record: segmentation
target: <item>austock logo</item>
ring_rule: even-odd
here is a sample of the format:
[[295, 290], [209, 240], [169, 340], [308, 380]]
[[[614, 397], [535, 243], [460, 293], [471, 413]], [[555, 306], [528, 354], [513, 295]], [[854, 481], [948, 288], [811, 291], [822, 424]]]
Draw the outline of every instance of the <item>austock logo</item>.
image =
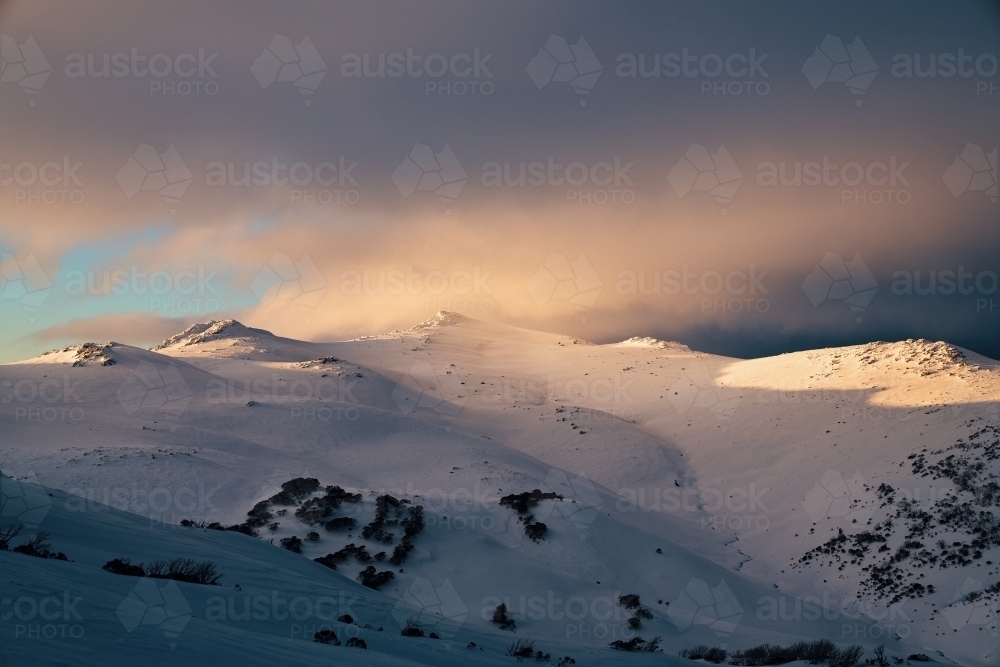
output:
[[854, 95], [860, 97], [854, 101], [859, 108], [863, 102], [860, 98], [869, 88], [878, 72], [878, 65], [860, 38], [856, 36], [853, 42], [846, 44], [838, 37], [827, 35], [804, 64], [802, 70], [814, 90], [826, 83], [843, 83]]
[[2, 35], [0, 39], [0, 82], [17, 84], [29, 97], [29, 106], [34, 107], [36, 100], [32, 98], [39, 93], [53, 69], [33, 37], [29, 36], [25, 42], [19, 45], [13, 37]]
[[853, 312], [857, 314], [856, 323], [861, 324], [863, 314], [873, 299], [878, 289], [878, 282], [858, 253], [848, 263], [838, 254], [827, 252], [821, 261], [804, 281], [802, 287], [814, 308], [828, 300], [842, 301], [848, 305]]
[[166, 151], [160, 154], [153, 145], [142, 143], [118, 173], [116, 179], [125, 194], [130, 199], [141, 191], [156, 191], [170, 207], [171, 216], [176, 214], [177, 206], [193, 180], [193, 176], [174, 146], [170, 145]]
[[119, 402], [130, 417], [141, 409], [152, 409], [160, 411], [166, 419], [176, 420], [180, 417], [193, 397], [193, 393], [175, 364], [171, 362], [160, 367], [148, 361], [141, 361], [119, 388], [116, 395]]
[[719, 637], [727, 637], [733, 633], [742, 618], [744, 611], [736, 597], [724, 579], [720, 579], [716, 586], [711, 587], [702, 579], [695, 577], [690, 580], [675, 600], [671, 602], [666, 613], [680, 633], [691, 627], [700, 625], [707, 626]]
[[126, 631], [130, 633], [145, 625], [152, 625], [160, 629], [168, 640], [171, 649], [176, 648], [177, 640], [193, 616], [193, 610], [175, 581], [168, 580], [158, 586], [157, 579], [142, 577], [117, 608], [116, 614]]
[[415, 410], [420, 409], [431, 410], [445, 420], [453, 420], [460, 412], [467, 398], [458, 376], [453, 373], [450, 366], [442, 363], [437, 369], [427, 362], [417, 361], [410, 369], [406, 375], [393, 390], [391, 396], [403, 415], [408, 415]]
[[997, 204], [998, 184], [998, 152], [996, 146], [990, 153], [986, 153], [982, 147], [968, 142], [965, 147], [943, 174], [942, 178], [952, 195], [956, 198], [968, 191], [983, 191], [993, 203]]
[[564, 254], [551, 252], [544, 262], [529, 279], [526, 288], [537, 306], [541, 306], [552, 300], [569, 302], [581, 316], [581, 323], [586, 322], [586, 313], [592, 308], [603, 289], [603, 284], [587, 258], [582, 253], [571, 263]]
[[276, 35], [252, 65], [251, 72], [263, 90], [276, 83], [292, 83], [301, 94], [307, 96], [304, 102], [307, 107], [311, 105], [311, 100], [307, 97], [316, 93], [327, 71], [327, 66], [307, 35], [297, 46], [289, 38], [282, 35]]
[[583, 473], [572, 476], [561, 470], [552, 469], [542, 484], [544, 490], [560, 495], [563, 499], [543, 503], [533, 512], [538, 520], [543, 521], [553, 515], [567, 519], [579, 533], [581, 540], [585, 540], [590, 527], [597, 517], [603, 504], [600, 496], [590, 479]]
[[52, 502], [44, 487], [36, 484], [27, 485], [0, 473], [0, 523], [7, 524], [11, 523], [20, 524], [30, 533], [37, 532], [52, 506]]
[[[52, 283], [33, 254], [29, 254], [20, 260], [12, 253], [0, 253], [0, 300], [15, 301], [21, 305], [24, 310], [30, 314], [37, 312], [43, 305], [52, 289]], [[35, 320], [34, 315], [29, 315], [29, 323], [34, 324]]]
[[873, 515], [878, 502], [874, 493], [870, 490], [859, 470], [852, 477], [846, 478], [838, 471], [828, 469], [814, 485], [801, 503], [812, 522], [817, 523], [824, 519], [842, 519], [845, 524], [857, 524], [863, 527]]
[[967, 627], [974, 627], [980, 630], [986, 627], [994, 638], [998, 636], [997, 621], [1000, 616], [1000, 609], [996, 600], [986, 592], [986, 586], [980, 581], [971, 577], [967, 577], [961, 586], [955, 592], [948, 605], [942, 612], [953, 631], [959, 631]]
[[430, 191], [437, 195], [440, 201], [448, 206], [446, 214], [453, 212], [449, 205], [454, 204], [468, 180], [468, 175], [450, 146], [446, 144], [441, 152], [435, 153], [429, 146], [418, 143], [395, 170], [390, 178], [403, 197], [407, 198], [416, 191]]
[[681, 416], [695, 408], [708, 409], [719, 421], [728, 421], [735, 412], [743, 398], [738, 389], [724, 387], [717, 380], [711, 369], [701, 362], [692, 362], [683, 369], [683, 375], [668, 388], [668, 399]]
[[401, 629], [415, 621], [421, 628], [434, 633], [443, 639], [449, 639], [456, 634], [469, 614], [469, 610], [448, 578], [438, 587], [425, 578], [417, 577], [404, 594], [402, 598], [393, 608], [391, 613]]
[[667, 180], [678, 196], [682, 198], [692, 191], [707, 191], [720, 206], [723, 216], [728, 212], [728, 207], [743, 181], [743, 175], [725, 146], [721, 144], [717, 151], [711, 153], [701, 144], [693, 143], [678, 162], [669, 172]]
[[304, 312], [311, 312], [319, 306], [328, 289], [328, 284], [309, 254], [305, 253], [298, 261], [293, 260], [288, 254], [276, 252], [251, 282], [251, 289], [261, 306], [265, 306], [275, 302], [282, 303], [291, 303]]
[[[566, 83], [580, 96], [588, 96], [604, 69], [583, 35], [571, 46], [565, 38], [552, 34], [527, 65], [527, 72], [535, 85], [539, 90], [551, 83]], [[586, 106], [586, 98], [580, 98], [580, 107]]]
[[127, 52], [97, 54], [93, 53], [74, 53], [66, 56], [64, 74], [69, 79], [122, 79], [127, 77], [143, 80], [150, 76], [149, 94], [167, 96], [216, 95], [219, 91], [218, 76], [212, 65], [219, 53], [209, 53], [203, 48], [199, 48], [196, 54], [187, 52], [174, 55], [165, 53], [143, 54], [136, 47]]

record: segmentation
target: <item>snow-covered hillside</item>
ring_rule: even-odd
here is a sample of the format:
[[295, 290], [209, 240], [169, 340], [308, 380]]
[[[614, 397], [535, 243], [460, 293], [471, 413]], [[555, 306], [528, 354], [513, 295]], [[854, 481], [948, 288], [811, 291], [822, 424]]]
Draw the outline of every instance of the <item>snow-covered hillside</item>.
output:
[[[345, 664], [513, 664], [506, 650], [514, 640], [530, 640], [556, 664], [567, 655], [581, 665], [682, 663], [676, 652], [702, 644], [733, 650], [819, 639], [871, 649], [884, 643], [888, 656], [928, 655], [943, 664], [994, 665], [998, 659], [998, 623], [1000, 371], [996, 362], [943, 343], [912, 340], [805, 352], [745, 361], [695, 352], [683, 345], [639, 337], [608, 346], [441, 313], [411, 329], [345, 342], [308, 344], [228, 321], [198, 324], [147, 351], [118, 343], [80, 345], [0, 368], [0, 487], [4, 500], [2, 523], [21, 522], [27, 536], [43, 529], [68, 562], [1, 551], [0, 665], [42, 656], [48, 664], [177, 664], [303, 662], [328, 656]], [[116, 557], [142, 562], [181, 557], [213, 562], [224, 576], [219, 587], [106, 573], [100, 567]], [[45, 619], [39, 603], [81, 597], [72, 620]], [[661, 637], [662, 655], [612, 650], [610, 642]], [[324, 621], [344, 640], [359, 635], [368, 649], [313, 642]], [[357, 583], [365, 567], [394, 575], [376, 590]], [[410, 617], [442, 638], [400, 636]], [[635, 593], [649, 614], [639, 614], [616, 604], [620, 595]], [[490, 620], [502, 602], [516, 623], [512, 631]], [[351, 612], [320, 612], [320, 597], [344, 604], [349, 595]], [[273, 608], [277, 599], [304, 600], [283, 619]], [[240, 621], [240, 611], [260, 601], [260, 616]], [[316, 479], [289, 498], [287, 481]], [[422, 529], [416, 531], [410, 507], [422, 506]], [[391, 564], [395, 548], [408, 542], [412, 548]], [[335, 621], [349, 613], [358, 625]]]

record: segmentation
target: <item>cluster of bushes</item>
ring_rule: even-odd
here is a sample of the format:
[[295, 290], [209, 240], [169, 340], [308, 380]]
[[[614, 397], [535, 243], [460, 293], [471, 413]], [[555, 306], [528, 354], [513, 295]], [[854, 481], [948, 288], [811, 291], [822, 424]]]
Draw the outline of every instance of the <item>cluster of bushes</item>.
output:
[[361, 495], [349, 493], [339, 486], [326, 486], [325, 495], [307, 500], [295, 511], [295, 516], [309, 525], [319, 524], [331, 519], [333, 513], [345, 502], [357, 504], [361, 502]]
[[0, 524], [0, 551], [9, 551], [34, 557], [67, 561], [67, 556], [61, 552], [56, 552], [51, 549], [50, 534], [46, 531], [39, 531], [35, 536], [27, 538], [24, 543], [10, 548], [10, 542], [23, 532], [23, 525], [19, 523]]
[[661, 652], [659, 645], [662, 637], [657, 636], [652, 639], [647, 641], [639, 636], [635, 636], [627, 641], [621, 640], [612, 641], [610, 645], [611, 649], [633, 652]]
[[[520, 661], [527, 659], [533, 659], [539, 662], [547, 662], [551, 659], [551, 655], [540, 650], [534, 649], [535, 640], [516, 640], [510, 644], [507, 650], [507, 655], [516, 658]], [[566, 664], [561, 662], [560, 664]]]
[[529, 511], [542, 500], [562, 499], [562, 496], [553, 492], [544, 493], [537, 488], [529, 492], [504, 496], [499, 501], [501, 506], [509, 507], [518, 513], [519, 519], [524, 525], [525, 534], [535, 542], [543, 538], [547, 531], [547, 527], [544, 523], [535, 521], [534, 515]]
[[377, 573], [375, 566], [369, 566], [358, 573], [358, 580], [364, 586], [377, 590], [394, 578], [394, 573], [388, 570]]
[[402, 514], [404, 507], [409, 501], [405, 499], [399, 500], [388, 494], [384, 494], [377, 497], [376, 502], [376, 514], [372, 521], [362, 529], [362, 538], [377, 541], [388, 545], [394, 540], [394, 535], [383, 528], [388, 525], [395, 525], [399, 523], [399, 518]]
[[182, 519], [180, 525], [184, 527], [203, 528], [213, 530], [238, 532], [253, 537], [258, 537], [259, 533], [249, 520], [241, 524], [226, 526], [218, 522], [207, 523], [203, 521], [194, 521], [187, 519]]
[[401, 525], [404, 529], [404, 533], [400, 544], [394, 548], [393, 554], [389, 560], [392, 564], [398, 567], [403, 564], [409, 554], [414, 548], [413, 541], [423, 530], [425, 526], [423, 515], [423, 507], [419, 505], [408, 507], [409, 517], [402, 520]]
[[562, 496], [553, 492], [547, 493], [543, 493], [539, 489], [535, 489], [529, 492], [525, 492], [518, 494], [511, 494], [502, 497], [499, 502], [501, 506], [505, 506], [515, 510], [518, 514], [523, 515], [529, 513], [532, 507], [536, 506], [541, 500], [556, 499], [562, 499]]
[[358, 563], [369, 563], [373, 560], [364, 545], [358, 546], [353, 543], [350, 543], [338, 551], [313, 560], [332, 569], [337, 569], [336, 564], [345, 562], [353, 556]]
[[[334, 631], [329, 629], [325, 629], [314, 633], [314, 642], [337, 646], [342, 645]], [[356, 637], [349, 637], [346, 642], [346, 646], [367, 649], [367, 645], [364, 639]]]
[[642, 606], [640, 596], [636, 594], [625, 594], [618, 597], [617, 604], [625, 609], [633, 612], [633, 616], [628, 619], [627, 623], [632, 630], [636, 630], [640, 628], [642, 624], [642, 619], [651, 620], [653, 617], [652, 613], [646, 608]]
[[[275, 513], [271, 511], [272, 506], [277, 505], [291, 506], [297, 504], [320, 489], [320, 482], [314, 478], [296, 478], [283, 483], [280, 491], [269, 498], [258, 502], [247, 513], [247, 518], [243, 523], [227, 526], [214, 522], [210, 523], [185, 520], [180, 521], [182, 526], [204, 528], [222, 531], [234, 531], [253, 537], [259, 537], [258, 529], [266, 526], [273, 531], [278, 528], [278, 523], [272, 522]], [[361, 494], [352, 494], [337, 486], [328, 486], [326, 490], [326, 495], [320, 498], [306, 500], [294, 513], [307, 524], [313, 525], [327, 518], [343, 502], [357, 503], [361, 501]], [[334, 520], [326, 523], [327, 530], [339, 530], [345, 528], [354, 528], [355, 519]], [[284, 515], [288, 510], [277, 510], [277, 515]]]
[[[334, 517], [332, 513], [344, 503], [361, 503], [361, 494], [348, 492], [338, 485], [326, 486], [324, 496], [310, 498], [320, 487], [319, 480], [314, 478], [296, 478], [283, 483], [278, 493], [255, 504], [244, 523], [227, 527], [216, 522], [209, 524], [187, 520], [180, 522], [183, 526], [237, 531], [256, 537], [258, 528], [266, 526], [273, 531], [279, 527], [277, 522], [270, 523], [275, 515], [285, 515], [287, 509], [271, 511], [272, 505], [293, 505], [301, 503], [294, 515], [308, 525], [322, 524], [330, 532], [353, 530], [358, 523], [354, 517]], [[385, 528], [399, 525], [404, 529], [400, 544], [396, 545], [388, 561], [397, 567], [403, 564], [414, 547], [413, 542], [425, 527], [422, 505], [410, 506], [410, 501], [385, 494], [376, 497], [376, 515], [362, 530], [361, 537], [390, 545], [396, 536]], [[353, 557], [358, 563], [382, 562], [388, 558], [384, 551], [371, 556], [365, 547], [351, 543], [336, 552], [313, 560], [332, 569]], [[358, 580], [367, 587], [377, 589], [395, 577], [391, 571], [377, 572], [374, 566], [369, 566], [358, 574]], [[302, 553], [303, 539], [294, 535], [280, 539], [280, 547], [295, 553]], [[319, 533], [312, 531], [306, 535], [305, 541], [319, 542]]]
[[290, 537], [280, 539], [280, 546], [285, 549], [293, 552], [301, 554], [302, 539], [294, 535]]
[[686, 649], [679, 651], [678, 656], [691, 660], [702, 660], [714, 664], [721, 664], [726, 660], [727, 654], [727, 650], [715, 647], [709, 647], [705, 645], [700, 645], [690, 649]]
[[113, 574], [174, 580], [189, 583], [207, 585], [219, 585], [219, 581], [223, 575], [217, 571], [215, 564], [209, 561], [198, 563], [192, 559], [178, 558], [167, 560], [154, 561], [147, 565], [141, 563], [133, 564], [130, 558], [124, 557], [114, 559], [106, 563], [102, 569]]
[[352, 517], [337, 517], [328, 521], [323, 524], [325, 529], [331, 532], [343, 532], [353, 530], [357, 523], [356, 519]]
[[[799, 642], [788, 647], [783, 647], [778, 645], [764, 644], [748, 649], [729, 652], [723, 649], [702, 645], [680, 651], [680, 657], [692, 660], [703, 660], [716, 664], [726, 662], [730, 665], [740, 665], [754, 667], [785, 664], [797, 661], [804, 661], [810, 664], [826, 663], [831, 667], [855, 667], [863, 654], [863, 648], [859, 645], [853, 645], [839, 650], [831, 640], [822, 639], [809, 642]], [[876, 649], [876, 656], [884, 661], [884, 648], [881, 652]]]
[[314, 633], [313, 641], [319, 643], [337, 646], [341, 646], [341, 643], [334, 631], [329, 629], [324, 629]]
[[296, 478], [283, 483], [280, 491], [269, 499], [272, 504], [289, 506], [294, 505], [319, 490], [320, 486], [318, 479], [314, 478]]

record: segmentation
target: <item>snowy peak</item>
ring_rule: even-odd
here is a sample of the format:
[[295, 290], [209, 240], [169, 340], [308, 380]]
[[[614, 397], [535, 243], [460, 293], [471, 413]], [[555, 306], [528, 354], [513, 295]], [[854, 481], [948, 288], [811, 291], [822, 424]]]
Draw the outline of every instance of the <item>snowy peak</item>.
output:
[[940, 372], [954, 372], [967, 369], [977, 370], [978, 366], [968, 363], [965, 353], [956, 347], [943, 341], [933, 342], [922, 339], [909, 339], [894, 343], [875, 342], [860, 347], [859, 361], [869, 364], [892, 363], [897, 362], [905, 364], [908, 370], [918, 371], [920, 375], [928, 375]]
[[652, 337], [641, 337], [635, 336], [615, 344], [621, 347], [647, 347], [661, 349], [668, 349], [685, 352], [691, 352], [690, 348], [686, 345], [677, 342], [660, 340]]
[[433, 331], [475, 321], [473, 319], [451, 311], [438, 311], [434, 316], [409, 328], [393, 330], [386, 333], [359, 337], [357, 340], [368, 340], [395, 339], [408, 336], [422, 336]]
[[90, 364], [98, 364], [102, 366], [112, 366], [117, 362], [111, 353], [112, 347], [121, 346], [113, 341], [102, 345], [97, 343], [90, 342], [54, 350], [44, 353], [32, 361], [46, 363], [68, 363], [75, 367], [80, 367]]
[[151, 349], [156, 351], [173, 347], [182, 347], [223, 340], [242, 340], [266, 338], [274, 338], [273, 334], [263, 330], [250, 328], [235, 320], [230, 319], [218, 321], [213, 320], [207, 323], [194, 324], [184, 331], [167, 339], [162, 343]]
[[412, 327], [412, 330], [417, 330], [438, 328], [448, 326], [453, 326], [461, 324], [469, 319], [461, 314], [449, 311], [438, 311], [434, 316], [423, 322]]

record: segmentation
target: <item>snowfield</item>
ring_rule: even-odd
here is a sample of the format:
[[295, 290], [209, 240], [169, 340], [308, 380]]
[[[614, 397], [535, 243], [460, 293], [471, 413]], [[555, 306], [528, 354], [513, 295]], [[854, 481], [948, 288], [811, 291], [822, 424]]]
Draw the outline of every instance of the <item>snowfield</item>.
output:
[[[148, 351], [118, 343], [80, 345], [0, 367], [0, 525], [24, 527], [0, 557], [0, 665], [238, 664], [511, 665], [510, 643], [531, 639], [552, 665], [688, 664], [677, 652], [702, 645], [733, 651], [821, 639], [864, 647], [863, 661], [881, 644], [891, 658], [925, 654], [930, 664], [997, 665], [1000, 562], [999, 363], [945, 343], [907, 340], [741, 360], [700, 353], [680, 344], [639, 337], [608, 346], [441, 313], [410, 329], [351, 341], [310, 344], [230, 321], [197, 324]], [[101, 567], [117, 557], [144, 564], [181, 557], [215, 564], [220, 585], [108, 573]], [[68, 560], [32, 557], [12, 550], [41, 531]], [[614, 650], [609, 643], [658, 637], [660, 652]], [[368, 566], [393, 575], [376, 590], [358, 582]], [[502, 602], [516, 626], [506, 630], [490, 619]], [[625, 594], [638, 594], [646, 614], [616, 603]], [[401, 635], [408, 619], [419, 623], [426, 637]], [[332, 629], [340, 646], [314, 641], [316, 633]], [[411, 547], [396, 565], [389, 561], [407, 539]], [[518, 510], [515, 495], [540, 490]]]

